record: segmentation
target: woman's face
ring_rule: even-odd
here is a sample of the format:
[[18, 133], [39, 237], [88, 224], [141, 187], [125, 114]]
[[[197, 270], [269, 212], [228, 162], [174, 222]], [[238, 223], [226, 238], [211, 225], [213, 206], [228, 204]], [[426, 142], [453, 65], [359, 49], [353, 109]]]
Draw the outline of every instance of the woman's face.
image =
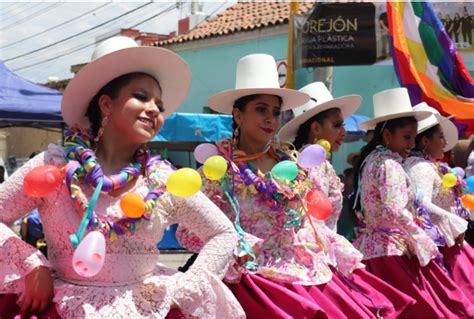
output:
[[240, 139], [249, 142], [249, 141], [257, 145], [266, 145], [276, 134], [280, 126], [281, 105], [278, 97], [273, 95], [268, 95], [262, 94], [255, 99], [247, 103], [243, 111], [239, 110], [238, 108], [234, 108], [233, 115], [236, 122], [240, 127]]
[[330, 142], [331, 148], [331, 152], [337, 152], [340, 148], [344, 141], [346, 135], [346, 131], [344, 125], [344, 120], [341, 111], [338, 109], [333, 109], [328, 111], [327, 117], [323, 119], [322, 123], [317, 122], [313, 122], [311, 128], [313, 131], [316, 139], [324, 139]]
[[406, 158], [410, 155], [410, 151], [412, 150], [415, 145], [415, 138], [417, 134], [417, 123], [408, 124], [400, 128], [396, 128], [392, 134], [388, 129], [384, 129], [383, 134], [384, 145], [390, 150], [399, 154], [404, 158]]
[[437, 125], [431, 139], [424, 135], [421, 140], [422, 145], [422, 149], [435, 160], [441, 160], [444, 156], [444, 148], [447, 143], [443, 132], [440, 125]]
[[104, 135], [108, 134], [116, 137], [115, 142], [120, 141], [124, 143], [141, 144], [148, 142], [156, 135], [163, 125], [164, 121], [162, 113], [164, 111], [161, 99], [161, 90], [155, 79], [146, 75], [138, 75], [127, 84], [121, 88], [116, 98], [113, 99], [105, 95], [100, 98], [99, 103], [101, 107], [103, 115], [108, 115], [109, 119], [107, 124], [104, 129]]

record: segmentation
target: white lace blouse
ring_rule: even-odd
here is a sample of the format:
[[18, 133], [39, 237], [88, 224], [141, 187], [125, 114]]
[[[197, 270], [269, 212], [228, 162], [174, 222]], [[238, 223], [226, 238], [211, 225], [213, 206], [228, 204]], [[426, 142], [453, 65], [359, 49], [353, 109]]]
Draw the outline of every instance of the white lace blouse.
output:
[[[201, 193], [188, 198], [179, 198], [166, 193], [159, 198], [150, 221], [141, 221], [134, 235], [128, 233], [113, 240], [106, 238], [106, 256], [103, 268], [96, 276], [87, 278], [77, 275], [72, 268], [73, 250], [68, 236], [76, 231], [81, 219], [72, 202], [64, 182], [58, 190], [44, 198], [31, 198], [23, 192], [23, 179], [27, 172], [40, 165], [50, 164], [61, 167], [65, 164], [63, 148], [51, 144], [47, 151], [36, 156], [0, 186], [0, 293], [19, 293], [21, 301], [24, 288], [24, 277], [33, 269], [41, 265], [50, 267], [54, 274], [54, 300], [58, 312], [63, 318], [80, 317], [164, 318], [174, 302], [187, 317], [210, 318], [241, 318], [245, 316], [241, 307], [233, 295], [221, 281], [226, 271], [238, 238], [231, 223], [213, 203]], [[192, 267], [185, 273], [180, 273], [159, 263], [159, 251], [156, 247], [166, 227], [173, 223], [179, 223], [192, 230], [205, 242], [205, 246]], [[35, 208], [40, 212], [48, 248], [49, 261], [38, 251], [15, 235], [8, 226]], [[121, 218], [120, 198], [101, 193], [95, 209], [97, 215], [111, 218]], [[149, 189], [144, 181], [139, 181], [132, 190], [144, 196]], [[160, 176], [166, 179], [172, 171], [170, 166], [163, 164], [159, 168]], [[92, 194], [93, 188], [86, 184], [81, 184], [88, 199]]]

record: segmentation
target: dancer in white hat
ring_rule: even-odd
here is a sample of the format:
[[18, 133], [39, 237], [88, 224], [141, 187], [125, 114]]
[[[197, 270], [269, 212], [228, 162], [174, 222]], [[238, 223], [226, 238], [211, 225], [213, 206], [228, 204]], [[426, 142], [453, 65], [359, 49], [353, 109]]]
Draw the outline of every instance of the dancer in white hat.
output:
[[400, 317], [413, 318], [438, 318], [471, 317], [474, 310], [471, 303], [449, 276], [434, 260], [438, 255], [437, 246], [424, 230], [418, 220], [415, 205], [416, 193], [414, 187], [402, 166], [402, 161], [406, 159], [415, 145], [415, 138], [417, 134], [417, 122], [428, 118], [432, 112], [413, 109], [406, 88], [397, 88], [380, 92], [374, 95], [374, 118], [361, 124], [361, 128], [374, 130], [374, 139], [361, 150], [360, 162], [356, 169], [354, 184], [357, 191], [354, 199], [356, 212], [360, 225], [354, 244], [364, 255], [367, 270], [415, 299], [417, 303], [411, 307]]
[[[314, 82], [299, 90], [310, 95], [310, 101], [304, 105], [293, 110], [295, 117], [284, 126], [279, 133], [280, 139], [292, 142], [296, 149], [303, 151], [307, 147], [323, 139], [330, 143], [330, 153], [336, 153], [344, 141], [346, 134], [344, 126], [344, 120], [354, 113], [361, 106], [362, 98], [358, 95], [350, 95], [334, 98], [322, 82]], [[383, 309], [380, 314], [386, 317], [397, 317], [401, 315], [408, 305], [415, 303], [413, 299], [368, 272], [356, 263], [362, 260], [363, 255], [344, 238], [337, 234], [333, 234], [335, 238], [339, 237], [337, 241], [332, 242], [333, 250], [336, 258], [334, 266], [341, 271], [338, 275], [346, 274], [348, 280], [357, 288], [354, 292], [363, 291], [358, 300], [377, 314], [377, 309]], [[329, 228], [335, 232], [337, 228], [337, 223], [342, 210], [343, 200], [342, 192], [344, 187], [329, 160], [325, 159], [320, 165], [308, 169], [308, 176], [313, 186], [323, 192], [328, 198], [332, 206], [332, 213], [324, 222]]]
[[[233, 295], [221, 280], [236, 244], [237, 236], [231, 224], [218, 208], [201, 193], [187, 198], [175, 196], [166, 191], [165, 182], [174, 169], [169, 163], [151, 155], [149, 150], [142, 146], [153, 138], [163, 125], [165, 119], [178, 108], [186, 96], [191, 82], [190, 70], [184, 61], [174, 53], [166, 49], [138, 46], [131, 38], [115, 37], [105, 40], [96, 47], [91, 62], [81, 70], [66, 88], [62, 102], [62, 112], [65, 122], [72, 128], [65, 133], [65, 148], [51, 144], [47, 151], [36, 156], [0, 186], [0, 317], [12, 318], [20, 311], [22, 315], [40, 314], [50, 318], [184, 318], [244, 318], [244, 312]], [[187, 273], [180, 273], [159, 263], [159, 252], [156, 246], [168, 225], [174, 223], [185, 225], [195, 232], [207, 243], [201, 255]], [[35, 248], [21, 241], [7, 226], [34, 208], [39, 209], [48, 246], [48, 260]], [[45, 176], [43, 184], [31, 189], [30, 174], [44, 168], [45, 164], [52, 165], [46, 168], [52, 172], [56, 166], [62, 170], [57, 188], [42, 197], [28, 197], [25, 192], [38, 195], [56, 176], [52, 173]], [[21, 309], [15, 309], [17, 298]]]
[[[244, 309], [248, 318], [372, 318], [377, 317], [359, 298], [343, 279], [335, 275], [330, 263], [334, 255], [332, 242], [340, 242], [341, 237], [321, 223], [312, 222], [302, 211], [303, 205], [308, 206], [307, 194], [312, 191], [306, 171], [297, 168], [289, 150], [275, 139], [279, 128], [281, 111], [303, 105], [310, 97], [304, 92], [279, 88], [275, 61], [272, 56], [261, 54], [244, 56], [238, 63], [236, 89], [218, 93], [209, 99], [209, 105], [214, 110], [234, 115], [234, 138], [217, 144], [219, 152], [230, 164], [224, 179], [217, 181], [205, 181], [203, 191], [234, 221], [241, 238], [237, 256], [225, 279]], [[184, 246], [198, 252], [201, 247], [189, 232], [182, 228], [178, 231], [178, 237]], [[362, 266], [358, 259], [346, 254], [345, 266], [352, 269]], [[285, 177], [280, 176], [279, 170], [284, 172]], [[352, 246], [345, 240], [346, 245]]]
[[[414, 106], [414, 110], [426, 110], [434, 113], [430, 117], [418, 123], [418, 132], [415, 149], [411, 156], [404, 162], [404, 167], [410, 176], [420, 196], [420, 204], [425, 207], [433, 223], [439, 230], [442, 236], [439, 245], [444, 258], [444, 262], [451, 274], [452, 279], [462, 288], [466, 296], [474, 296], [474, 286], [472, 282], [474, 275], [474, 252], [471, 246], [464, 242], [464, 235], [467, 229], [469, 216], [469, 210], [464, 207], [462, 199], [464, 185], [462, 172], [450, 169], [447, 164], [442, 162], [445, 152], [450, 151], [456, 144], [458, 140], [458, 132], [456, 126], [447, 118], [440, 115], [438, 111], [424, 103]], [[448, 177], [452, 177], [451, 185], [443, 185], [443, 176], [446, 184]]]

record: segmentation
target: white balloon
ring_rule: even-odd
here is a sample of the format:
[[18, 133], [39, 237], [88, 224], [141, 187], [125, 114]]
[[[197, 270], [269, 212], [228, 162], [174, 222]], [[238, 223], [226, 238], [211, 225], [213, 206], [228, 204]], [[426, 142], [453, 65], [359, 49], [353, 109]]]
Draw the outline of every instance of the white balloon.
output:
[[97, 231], [92, 231], [84, 237], [82, 241], [80, 242], [73, 255], [73, 268], [77, 274], [83, 277], [90, 277], [94, 276], [99, 273], [103, 266], [105, 258], [105, 246], [106, 248], [105, 239], [103, 234]]
[[197, 162], [204, 164], [205, 161], [212, 156], [220, 154], [218, 152], [218, 151], [217, 147], [213, 144], [209, 143], [202, 143], [204, 144], [200, 144], [195, 148], [194, 152], [194, 156]]

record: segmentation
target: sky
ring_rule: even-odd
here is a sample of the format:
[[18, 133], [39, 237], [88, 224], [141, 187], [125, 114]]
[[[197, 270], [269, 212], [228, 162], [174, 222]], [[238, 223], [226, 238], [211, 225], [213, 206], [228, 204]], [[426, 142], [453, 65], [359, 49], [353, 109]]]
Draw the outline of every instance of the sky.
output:
[[[121, 28], [133, 27], [143, 32], [166, 34], [177, 30], [178, 20], [190, 14], [191, 0], [181, 1], [180, 8], [176, 8], [177, 1], [155, 1], [151, 2], [133, 1], [84, 1], [80, 2], [64, 1], [40, 1], [35, 2], [27, 1], [6, 2], [0, 0], [0, 59], [15, 73], [33, 82], [44, 83], [53, 78], [62, 79], [68, 79], [74, 75], [69, 71], [71, 65], [88, 62], [93, 51], [96, 38], [115, 32]], [[237, 1], [214, 1], [210, 2], [200, 1], [205, 16], [214, 16]]]

